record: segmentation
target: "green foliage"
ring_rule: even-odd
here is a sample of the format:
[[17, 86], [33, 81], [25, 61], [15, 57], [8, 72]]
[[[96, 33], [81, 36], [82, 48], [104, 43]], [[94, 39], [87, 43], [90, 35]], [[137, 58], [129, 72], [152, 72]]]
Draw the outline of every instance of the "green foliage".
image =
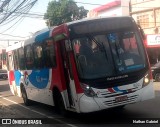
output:
[[59, 25], [63, 23], [81, 19], [87, 16], [87, 14], [88, 10], [85, 10], [83, 6], [82, 7], [78, 7], [74, 1], [72, 0], [57, 0], [59, 1], [54, 0], [48, 3], [47, 11], [44, 16], [45, 17], [43, 18], [48, 20], [47, 25], [48, 26], [52, 26]]

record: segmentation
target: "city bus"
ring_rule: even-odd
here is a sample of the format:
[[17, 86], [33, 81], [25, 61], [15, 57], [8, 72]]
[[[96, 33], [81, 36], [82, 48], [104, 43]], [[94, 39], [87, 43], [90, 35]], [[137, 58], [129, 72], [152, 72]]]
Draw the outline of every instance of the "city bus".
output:
[[10, 88], [12, 93], [23, 98], [25, 105], [30, 105], [32, 101], [34, 101], [53, 106], [55, 106], [56, 110], [63, 114], [69, 111], [80, 113], [88, 113], [117, 107], [121, 108], [126, 105], [154, 98], [153, 80], [149, 62], [143, 42], [141, 31], [132, 18], [128, 16], [124, 16], [120, 17], [109, 17], [89, 19], [84, 19], [63, 24], [53, 27], [44, 29], [34, 34], [33, 37], [21, 43], [18, 43], [7, 48], [7, 60], [9, 83]]

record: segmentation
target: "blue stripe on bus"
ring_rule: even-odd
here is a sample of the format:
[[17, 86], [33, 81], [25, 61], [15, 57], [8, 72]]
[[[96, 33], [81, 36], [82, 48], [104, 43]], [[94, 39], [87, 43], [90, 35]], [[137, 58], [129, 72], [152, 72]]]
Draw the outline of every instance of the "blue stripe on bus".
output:
[[113, 89], [117, 92], [127, 93], [127, 90], [121, 90], [117, 87], [113, 87]]
[[35, 42], [42, 42], [46, 39], [49, 38], [49, 31], [42, 33], [36, 36], [35, 38]]
[[136, 65], [128, 67], [126, 68], [128, 69], [132, 69], [143, 68], [145, 66], [141, 64], [140, 65]]

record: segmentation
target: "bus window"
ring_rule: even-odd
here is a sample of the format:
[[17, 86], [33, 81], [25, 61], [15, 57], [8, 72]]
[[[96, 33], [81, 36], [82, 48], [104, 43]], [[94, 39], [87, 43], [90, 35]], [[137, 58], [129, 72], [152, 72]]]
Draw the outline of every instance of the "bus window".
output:
[[29, 45], [25, 47], [25, 51], [26, 63], [26, 67], [27, 69], [31, 69], [34, 68], [34, 63], [33, 50], [31, 46], [32, 45]]
[[10, 55], [8, 57], [8, 70], [13, 70], [13, 57], [14, 56]]
[[56, 61], [55, 48], [55, 44], [52, 39], [48, 39], [50, 40], [46, 40], [45, 44], [44, 42], [44, 46], [43, 49], [44, 47], [44, 52], [45, 66], [48, 67], [55, 67], [56, 65]]
[[42, 52], [42, 46], [40, 45], [35, 45], [34, 48], [34, 53], [35, 67], [38, 68], [42, 68], [43, 66], [44, 61], [43, 60], [43, 52], [42, 54], [43, 50]]
[[25, 69], [25, 63], [24, 59], [25, 61], [24, 56], [24, 47], [23, 49], [22, 47], [18, 49], [18, 53], [19, 63], [19, 67], [21, 70]]
[[18, 54], [17, 50], [15, 50], [13, 51], [14, 55], [13, 58], [14, 66], [15, 71], [16, 70], [20, 69], [19, 68], [18, 55]]

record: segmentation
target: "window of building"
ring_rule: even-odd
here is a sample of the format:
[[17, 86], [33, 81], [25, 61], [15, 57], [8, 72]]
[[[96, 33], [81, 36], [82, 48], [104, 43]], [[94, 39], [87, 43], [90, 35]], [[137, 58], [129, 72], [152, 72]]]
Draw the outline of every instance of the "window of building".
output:
[[43, 46], [44, 51], [44, 55], [45, 65], [47, 67], [55, 67], [56, 65], [56, 61], [55, 46], [55, 42], [51, 39], [47, 39], [49, 40], [46, 40]]
[[160, 26], [160, 9], [156, 9], [158, 10], [155, 10], [156, 20], [156, 26]]
[[137, 16], [137, 22], [142, 28], [146, 28], [149, 27], [149, 15], [139, 15], [141, 16]]
[[25, 47], [25, 51], [26, 63], [26, 67], [27, 69], [31, 69], [34, 68], [34, 63], [33, 50], [31, 45], [29, 45]]
[[137, 15], [137, 22], [142, 28], [146, 28], [153, 27], [155, 26], [154, 15], [153, 16], [153, 11], [149, 11], [147, 12], [141, 13]]

